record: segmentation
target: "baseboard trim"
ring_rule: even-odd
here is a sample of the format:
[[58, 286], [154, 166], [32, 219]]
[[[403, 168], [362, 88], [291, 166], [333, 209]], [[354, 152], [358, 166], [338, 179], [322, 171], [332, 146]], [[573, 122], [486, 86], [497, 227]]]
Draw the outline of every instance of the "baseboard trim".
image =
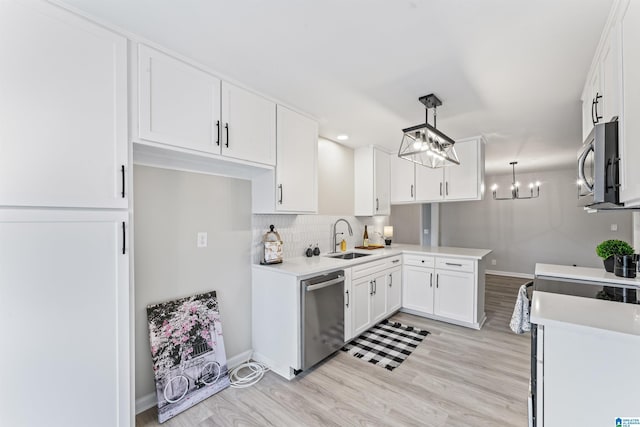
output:
[[533, 279], [535, 275], [531, 274], [523, 273], [511, 272], [492, 270], [485, 270], [485, 273], [488, 274], [501, 276], [516, 277], [518, 278]]
[[[149, 409], [157, 405], [157, 399], [156, 394], [157, 393], [153, 392], [136, 399], [135, 404], [136, 411], [136, 415]], [[227, 359], [227, 366], [229, 370], [231, 370], [243, 363], [247, 361], [251, 358], [253, 352], [251, 349], [246, 351]]]

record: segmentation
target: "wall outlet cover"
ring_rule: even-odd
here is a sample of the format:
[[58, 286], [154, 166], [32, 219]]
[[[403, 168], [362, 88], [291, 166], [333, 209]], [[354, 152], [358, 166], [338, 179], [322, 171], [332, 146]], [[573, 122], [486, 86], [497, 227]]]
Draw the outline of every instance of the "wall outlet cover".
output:
[[496, 259], [492, 259], [491, 261], [491, 265], [495, 265], [493, 266], [497, 265], [497, 261]]
[[197, 235], [197, 247], [200, 248], [206, 248], [208, 244], [208, 236], [207, 232], [198, 232]]

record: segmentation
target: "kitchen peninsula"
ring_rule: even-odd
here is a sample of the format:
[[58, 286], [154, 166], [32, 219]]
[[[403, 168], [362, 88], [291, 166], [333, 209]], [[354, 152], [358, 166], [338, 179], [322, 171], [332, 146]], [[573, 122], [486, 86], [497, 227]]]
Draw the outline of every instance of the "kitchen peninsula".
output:
[[389, 247], [373, 250], [355, 250], [347, 253], [365, 254], [353, 259], [331, 258], [339, 254], [325, 254], [321, 256], [291, 258], [278, 265], [254, 265], [252, 277], [252, 318], [254, 359], [266, 364], [275, 372], [290, 380], [302, 366], [301, 353], [301, 337], [304, 326], [301, 307], [302, 297], [302, 281], [335, 272], [343, 272], [344, 284], [342, 303], [344, 307], [344, 342], [351, 340], [374, 324], [400, 311], [480, 330], [486, 318], [484, 308], [485, 258], [492, 250], [448, 247], [427, 247], [395, 244]]

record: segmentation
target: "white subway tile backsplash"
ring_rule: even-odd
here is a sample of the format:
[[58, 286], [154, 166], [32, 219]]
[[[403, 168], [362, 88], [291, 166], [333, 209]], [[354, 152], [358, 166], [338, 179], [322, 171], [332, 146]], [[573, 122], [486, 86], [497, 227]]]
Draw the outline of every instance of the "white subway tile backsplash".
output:
[[[334, 251], [331, 247], [332, 237], [332, 225], [340, 218], [344, 218], [351, 224], [353, 231], [353, 236], [348, 235], [347, 226], [343, 223], [338, 224], [337, 231], [343, 233], [349, 249], [362, 244], [362, 238], [364, 231], [364, 225], [368, 226], [369, 241], [373, 244], [383, 244], [382, 232], [384, 225], [388, 225], [389, 217], [363, 217], [316, 215], [253, 215], [252, 221], [253, 233], [253, 263], [259, 263], [262, 252], [262, 238], [269, 229], [269, 225], [273, 224], [280, 235], [283, 242], [284, 258], [289, 258], [303, 256], [309, 245], [313, 247], [318, 244], [322, 254]], [[338, 236], [339, 243], [344, 236]]]

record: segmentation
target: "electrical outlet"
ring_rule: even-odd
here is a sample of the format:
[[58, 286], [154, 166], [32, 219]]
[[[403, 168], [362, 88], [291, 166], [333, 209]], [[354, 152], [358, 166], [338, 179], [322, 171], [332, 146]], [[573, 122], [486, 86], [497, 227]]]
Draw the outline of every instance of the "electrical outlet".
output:
[[429, 235], [429, 229], [424, 229], [423, 232], [423, 234], [427, 235], [428, 233]]
[[200, 248], [206, 248], [208, 243], [208, 236], [207, 232], [198, 232], [197, 235], [197, 247]]
[[610, 230], [616, 232], [614, 231], [618, 231], [618, 225], [616, 224], [612, 224], [611, 223]]
[[496, 264], [497, 266], [497, 261], [496, 259], [492, 259], [491, 261], [491, 265], [495, 266]]

